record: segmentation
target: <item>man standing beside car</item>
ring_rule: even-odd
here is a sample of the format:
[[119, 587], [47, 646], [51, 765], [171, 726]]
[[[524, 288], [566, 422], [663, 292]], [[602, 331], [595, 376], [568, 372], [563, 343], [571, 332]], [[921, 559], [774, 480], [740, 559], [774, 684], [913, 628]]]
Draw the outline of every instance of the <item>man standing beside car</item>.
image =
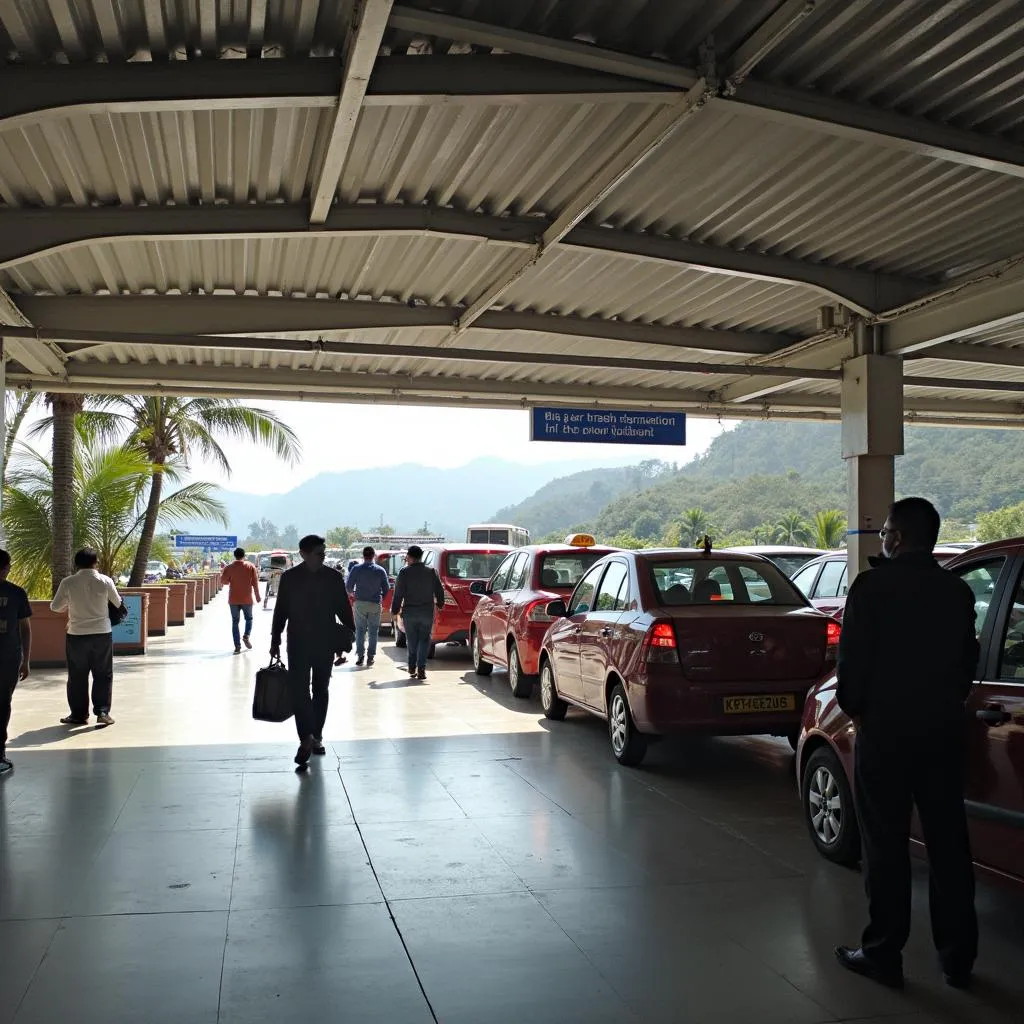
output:
[[[239, 547], [234, 550], [234, 561], [223, 569], [221, 575], [222, 582], [229, 586], [228, 601], [231, 617], [235, 655], [241, 654], [241, 643], [248, 649], [252, 647], [250, 638], [253, 625], [253, 603], [260, 603], [259, 579], [256, 567], [245, 559], [245, 550]], [[244, 633], [240, 635], [239, 623], [243, 615], [245, 622]]]
[[279, 655], [282, 634], [287, 624], [287, 667], [293, 694], [295, 720], [300, 744], [294, 761], [301, 766], [307, 764], [312, 754], [325, 755], [322, 736], [328, 709], [330, 680], [335, 656], [339, 649], [339, 622], [350, 630], [354, 627], [352, 612], [343, 577], [324, 566], [326, 550], [324, 537], [309, 534], [299, 542], [301, 562], [281, 575], [272, 623], [271, 656]]
[[872, 570], [858, 576], [848, 594], [840, 643], [837, 698], [840, 706], [856, 722], [855, 799], [861, 833], [869, 919], [859, 948], [837, 947], [836, 954], [842, 966], [894, 988], [903, 987], [902, 952], [911, 928], [911, 875], [909, 842], [912, 808], [917, 807], [930, 865], [930, 908], [933, 937], [946, 982], [956, 988], [968, 988], [977, 951], [978, 928], [974, 904], [974, 878], [964, 801], [966, 740], [965, 705], [975, 677], [979, 655], [974, 596], [965, 581], [939, 567], [932, 554], [941, 527], [938, 511], [924, 498], [909, 498], [893, 503], [881, 533], [883, 559], [871, 559]]
[[408, 648], [408, 671], [411, 678], [426, 680], [426, 661], [430, 645], [435, 605], [439, 612], [444, 606], [445, 592], [435, 569], [422, 564], [423, 550], [417, 545], [411, 545], [408, 550], [406, 558], [407, 564], [398, 574], [392, 605], [392, 615], [395, 620], [401, 615]]
[[363, 550], [363, 562], [353, 567], [348, 576], [347, 592], [355, 597], [356, 665], [362, 666], [365, 658], [368, 667], [374, 665], [383, 601], [390, 589], [390, 583], [386, 570], [375, 562], [375, 549], [367, 545]]

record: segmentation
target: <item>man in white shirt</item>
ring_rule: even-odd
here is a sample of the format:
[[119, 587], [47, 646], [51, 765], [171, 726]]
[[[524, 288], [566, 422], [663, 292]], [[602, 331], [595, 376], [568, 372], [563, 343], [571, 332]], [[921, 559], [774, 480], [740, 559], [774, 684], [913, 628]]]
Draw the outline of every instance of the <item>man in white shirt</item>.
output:
[[115, 722], [110, 715], [113, 675], [113, 648], [109, 604], [120, 608], [122, 601], [113, 580], [97, 571], [98, 554], [94, 549], [85, 548], [76, 553], [74, 560], [77, 573], [62, 580], [51, 603], [51, 609], [58, 613], [67, 609], [69, 613], [66, 644], [68, 670], [67, 695], [70, 712], [60, 723], [68, 725], [83, 725], [88, 723], [89, 678], [92, 674], [92, 705], [98, 726], [109, 726]]

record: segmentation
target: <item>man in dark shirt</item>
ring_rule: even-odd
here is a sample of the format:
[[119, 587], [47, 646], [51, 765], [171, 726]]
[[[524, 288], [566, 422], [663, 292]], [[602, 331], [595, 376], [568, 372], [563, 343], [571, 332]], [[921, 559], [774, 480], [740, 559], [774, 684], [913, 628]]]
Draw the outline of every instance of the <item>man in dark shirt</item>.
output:
[[426, 661], [430, 645], [435, 604], [439, 612], [443, 608], [445, 599], [444, 589], [435, 570], [422, 563], [423, 551], [418, 545], [411, 545], [407, 553], [407, 566], [401, 570], [397, 579], [392, 604], [392, 614], [394, 618], [401, 614], [408, 650], [408, 669], [410, 677], [426, 680]]
[[347, 592], [355, 598], [354, 615], [356, 627], [356, 666], [363, 666], [365, 650], [367, 667], [374, 664], [382, 610], [382, 603], [390, 589], [390, 581], [386, 570], [375, 562], [375, 550], [371, 545], [363, 548], [363, 562], [351, 568], [347, 582]]
[[324, 538], [311, 534], [300, 541], [301, 563], [283, 573], [280, 580], [271, 631], [271, 655], [279, 654], [282, 633], [287, 623], [287, 664], [295, 705], [295, 719], [300, 745], [294, 761], [301, 766], [307, 764], [312, 753], [325, 754], [322, 736], [329, 702], [328, 690], [334, 656], [339, 650], [339, 621], [351, 631], [355, 625], [343, 578], [339, 574], [324, 567], [326, 550]]
[[0, 775], [5, 775], [14, 768], [5, 753], [14, 691], [18, 682], [27, 678], [30, 670], [31, 638], [30, 618], [32, 613], [27, 594], [23, 589], [9, 582], [7, 578], [11, 568], [11, 558], [7, 551], [0, 549]]
[[923, 498], [908, 498], [893, 504], [881, 533], [884, 558], [871, 560], [873, 568], [856, 579], [846, 601], [838, 664], [838, 703], [857, 725], [855, 753], [855, 799], [861, 831], [869, 920], [859, 948], [838, 947], [835, 952], [842, 966], [894, 988], [903, 985], [902, 954], [911, 926], [911, 882], [909, 835], [913, 805], [917, 806], [930, 863], [930, 906], [933, 936], [947, 984], [967, 988], [978, 949], [973, 869], [964, 804], [965, 704], [974, 680], [980, 651], [976, 635], [974, 594], [963, 580], [939, 567], [932, 555], [941, 523], [936, 509]]

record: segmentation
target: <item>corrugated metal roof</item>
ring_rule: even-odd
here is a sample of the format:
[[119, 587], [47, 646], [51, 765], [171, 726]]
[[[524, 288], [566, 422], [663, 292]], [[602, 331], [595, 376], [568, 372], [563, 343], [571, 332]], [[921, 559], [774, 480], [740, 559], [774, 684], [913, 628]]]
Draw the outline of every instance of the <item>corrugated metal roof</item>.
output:
[[720, 107], [702, 112], [599, 206], [591, 219], [635, 230], [649, 229], [736, 248], [918, 276], [942, 276], [1020, 253], [1024, 242], [1024, 180], [850, 140], [768, 122]]

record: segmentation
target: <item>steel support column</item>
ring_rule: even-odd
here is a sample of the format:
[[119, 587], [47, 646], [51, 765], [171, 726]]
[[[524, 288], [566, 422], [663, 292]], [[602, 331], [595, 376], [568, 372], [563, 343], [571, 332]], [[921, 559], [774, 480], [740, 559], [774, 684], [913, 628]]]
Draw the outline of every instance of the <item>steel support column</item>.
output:
[[857, 574], [867, 568], [869, 556], [878, 554], [880, 547], [879, 531], [894, 497], [894, 457], [903, 453], [903, 423], [902, 362], [897, 358], [868, 354], [848, 360], [843, 367], [842, 404], [842, 454], [847, 466], [848, 490], [848, 574], [850, 584]]

